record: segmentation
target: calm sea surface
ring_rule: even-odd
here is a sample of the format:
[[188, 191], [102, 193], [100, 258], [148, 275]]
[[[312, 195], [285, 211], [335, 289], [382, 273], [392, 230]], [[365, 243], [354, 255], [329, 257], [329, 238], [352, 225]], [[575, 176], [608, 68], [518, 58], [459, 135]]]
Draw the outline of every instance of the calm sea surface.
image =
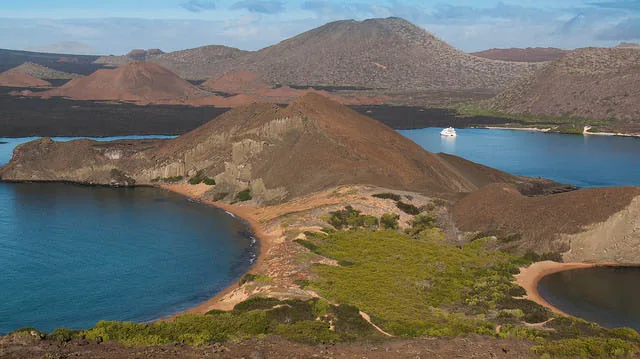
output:
[[[181, 196], [152, 188], [115, 189], [58, 184], [14, 184], [0, 183], [0, 334], [22, 327], [31, 326], [48, 332], [57, 327], [85, 328], [93, 325], [99, 320], [119, 320], [148, 321], [172, 314], [196, 305], [220, 291], [244, 274], [257, 252], [255, 241], [250, 238], [246, 225], [218, 209], [187, 201]], [[0, 139], [0, 152], [0, 164], [7, 162], [15, 145], [25, 139]]]
[[458, 129], [456, 138], [440, 137], [441, 128], [428, 128], [417, 130], [398, 131], [431, 152], [442, 152], [452, 154], [514, 174], [551, 179], [561, 183], [572, 184], [583, 188], [613, 186], [640, 185], [640, 139], [634, 138], [603, 136], [584, 136], [556, 134], [547, 134], [529, 131], [473, 129]]
[[602, 267], [567, 271], [553, 274], [545, 277], [539, 282], [538, 289], [541, 295], [550, 303], [565, 312], [600, 324], [608, 328], [623, 327], [630, 327], [640, 331], [640, 288], [638, 284], [640, 277], [640, 268], [623, 268]]

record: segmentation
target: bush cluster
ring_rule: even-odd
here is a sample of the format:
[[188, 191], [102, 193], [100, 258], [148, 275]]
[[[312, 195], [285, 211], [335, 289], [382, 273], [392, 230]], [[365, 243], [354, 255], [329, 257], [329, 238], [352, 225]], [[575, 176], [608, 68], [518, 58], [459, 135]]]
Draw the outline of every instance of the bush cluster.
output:
[[370, 229], [377, 229], [379, 226], [379, 221], [377, 217], [366, 215], [362, 215], [360, 211], [356, 210], [351, 206], [346, 206], [343, 210], [335, 211], [329, 213], [328, 223], [337, 229], [346, 229], [344, 228], [357, 229], [361, 228]]
[[214, 179], [210, 178], [205, 175], [204, 170], [201, 170], [197, 172], [195, 176], [191, 177], [188, 181], [188, 183], [192, 185], [196, 185], [201, 183], [205, 183], [207, 185], [212, 186], [216, 184]]
[[237, 193], [235, 197], [235, 200], [239, 202], [243, 202], [247, 201], [252, 200], [252, 196], [251, 191], [250, 189], [247, 189]]

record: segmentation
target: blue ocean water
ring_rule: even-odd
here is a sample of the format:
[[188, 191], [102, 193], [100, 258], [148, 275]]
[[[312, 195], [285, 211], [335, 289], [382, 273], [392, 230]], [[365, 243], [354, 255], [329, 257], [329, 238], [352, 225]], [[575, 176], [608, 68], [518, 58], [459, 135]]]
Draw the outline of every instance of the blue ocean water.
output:
[[[231, 217], [221, 210], [188, 201], [178, 195], [153, 188], [116, 189], [59, 184], [18, 184], [0, 183], [0, 334], [28, 325], [48, 332], [57, 327], [88, 328], [100, 320], [119, 320], [146, 321], [164, 317], [191, 307], [213, 296], [244, 274], [257, 250], [245, 223]], [[18, 139], [0, 139], [10, 144], [0, 144], [0, 163], [7, 161]]]
[[530, 131], [511, 130], [457, 129], [458, 136], [454, 138], [440, 136], [441, 128], [427, 128], [416, 130], [404, 130], [399, 132], [431, 152], [442, 152], [459, 156], [475, 162], [499, 169], [513, 174], [547, 178], [562, 183], [575, 185], [582, 188], [631, 185], [640, 186], [640, 139], [625, 137], [601, 136], [583, 136], [559, 134], [548, 134]]

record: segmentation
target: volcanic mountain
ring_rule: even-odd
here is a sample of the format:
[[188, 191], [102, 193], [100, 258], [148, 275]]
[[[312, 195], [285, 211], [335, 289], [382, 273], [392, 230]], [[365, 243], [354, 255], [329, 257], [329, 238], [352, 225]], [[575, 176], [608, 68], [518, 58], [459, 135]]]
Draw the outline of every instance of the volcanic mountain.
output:
[[95, 64], [105, 64], [115, 66], [125, 65], [134, 61], [139, 61], [142, 56], [144, 61], [156, 63], [170, 70], [183, 78], [196, 80], [208, 78], [214, 73], [221, 75], [227, 72], [224, 69], [230, 68], [232, 63], [250, 52], [224, 46], [205, 46], [197, 48], [178, 51], [167, 53], [160, 53], [149, 50], [143, 54], [135, 50], [124, 56], [108, 56], [102, 57], [96, 60]]
[[182, 79], [170, 71], [154, 63], [140, 62], [133, 62], [116, 69], [107, 69], [99, 70], [86, 77], [74, 79], [59, 88], [36, 94], [43, 97], [52, 97], [56, 96], [65, 97], [76, 100], [108, 100], [134, 102], [139, 104], [154, 103], [179, 103], [204, 96], [206, 93]]
[[36, 78], [48, 80], [57, 79], [72, 79], [77, 77], [81, 77], [81, 75], [59, 71], [31, 62], [26, 62], [21, 65], [17, 67], [11, 69], [6, 72], [25, 74]]
[[522, 62], [542, 62], [553, 61], [562, 58], [570, 52], [569, 50], [554, 48], [543, 48], [538, 47], [534, 48], [519, 48], [497, 49], [496, 48], [478, 52], [471, 53], [471, 55], [496, 60]]
[[51, 86], [51, 83], [37, 78], [35, 77], [20, 73], [7, 71], [7, 72], [0, 73], [0, 86], [11, 87], [47, 87]]
[[362, 115], [340, 104], [314, 93], [309, 93], [285, 108], [270, 104], [254, 104], [233, 109], [195, 130], [172, 140], [123, 141], [107, 143], [84, 140], [59, 142], [43, 139], [19, 146], [15, 151], [13, 161], [0, 170], [2, 180], [21, 181], [67, 181], [96, 184], [119, 185], [130, 184], [145, 185], [164, 178], [180, 176], [191, 177], [200, 171], [217, 181], [210, 194], [213, 198], [233, 199], [235, 193], [249, 188], [255, 201], [266, 203], [276, 202], [344, 184], [370, 184], [388, 188], [446, 195], [472, 191], [492, 182], [514, 183], [525, 190], [533, 185], [554, 186], [552, 182], [514, 176], [452, 156], [431, 153], [379, 122]]
[[266, 81], [273, 83], [313, 85], [355, 86], [369, 88], [415, 89], [500, 89], [520, 78], [533, 72], [539, 66], [535, 64], [504, 62], [485, 59], [470, 55], [457, 50], [420, 27], [400, 18], [367, 19], [361, 22], [350, 20], [330, 23], [244, 57], [244, 63], [235, 66], [260, 73]]
[[640, 119], [640, 68], [640, 51], [624, 48], [586, 48], [574, 51], [561, 59], [548, 64], [533, 76], [521, 81], [490, 101], [488, 105], [491, 109], [512, 114], [526, 114], [550, 116], [572, 116], [591, 119], [610, 119], [635, 120]]
[[[350, 20], [330, 23], [256, 52], [248, 52], [220, 46], [214, 46], [175, 52], [151, 57], [145, 60], [158, 63], [185, 78], [193, 79], [216, 78], [225, 74], [242, 70], [258, 73], [269, 84], [350, 86], [401, 90], [412, 89], [503, 89], [516, 80], [535, 71], [540, 65], [534, 64], [496, 61], [473, 56], [457, 50], [416, 25], [399, 18], [365, 20], [361, 22]], [[101, 58], [99, 63], [107, 63], [110, 58]]]

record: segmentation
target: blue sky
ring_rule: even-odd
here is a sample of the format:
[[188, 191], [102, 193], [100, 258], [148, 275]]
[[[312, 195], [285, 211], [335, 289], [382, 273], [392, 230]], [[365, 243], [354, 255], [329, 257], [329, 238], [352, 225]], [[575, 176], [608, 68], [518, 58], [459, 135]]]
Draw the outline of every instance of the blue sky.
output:
[[568, 48], [591, 46], [609, 46], [622, 41], [640, 42], [640, 0], [537, 0], [504, 1], [484, 0], [477, 1], [353, 0], [297, 0], [291, 1], [269, 0], [111, 0], [107, 1], [71, 0], [1, 0], [0, 5], [0, 47], [5, 48], [44, 50], [53, 48], [81, 52], [96, 52], [102, 54], [122, 54], [133, 48], [159, 48], [169, 51], [211, 44], [220, 44], [252, 50], [273, 44], [296, 34], [335, 20], [396, 16], [405, 18], [423, 27], [449, 43], [465, 51], [475, 51], [495, 47], [550, 46]]

